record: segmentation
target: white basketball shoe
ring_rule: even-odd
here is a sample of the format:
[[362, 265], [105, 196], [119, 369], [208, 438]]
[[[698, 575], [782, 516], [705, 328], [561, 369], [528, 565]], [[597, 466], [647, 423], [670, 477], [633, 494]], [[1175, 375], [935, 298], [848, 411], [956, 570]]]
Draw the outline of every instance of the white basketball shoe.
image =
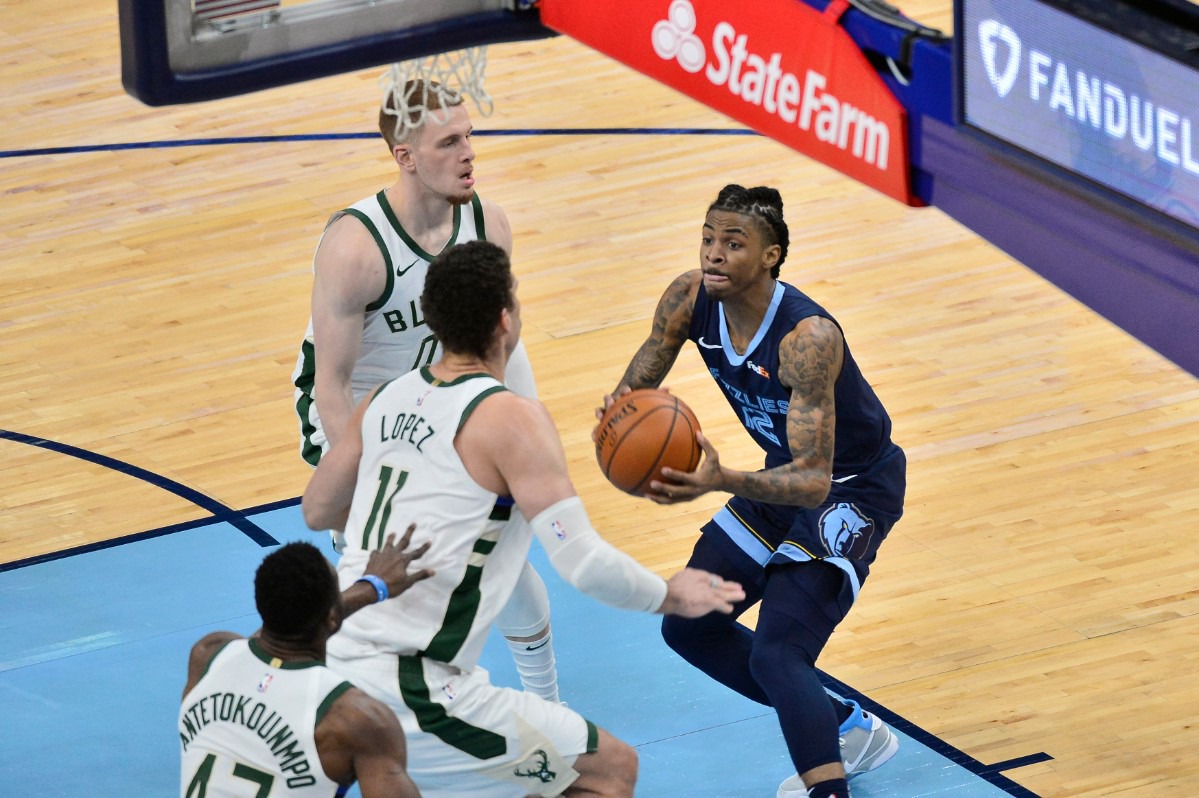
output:
[[[839, 728], [839, 737], [842, 760], [848, 779], [878, 768], [894, 756], [899, 746], [898, 738], [877, 716], [863, 710], [856, 701], [844, 701], [853, 707], [853, 712]], [[776, 798], [807, 798], [807, 789], [798, 775], [793, 775], [784, 781], [777, 790]]]

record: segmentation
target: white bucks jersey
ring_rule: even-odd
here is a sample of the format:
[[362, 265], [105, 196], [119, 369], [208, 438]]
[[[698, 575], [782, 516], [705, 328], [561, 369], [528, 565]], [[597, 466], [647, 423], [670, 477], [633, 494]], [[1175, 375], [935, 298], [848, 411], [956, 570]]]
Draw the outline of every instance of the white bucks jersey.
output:
[[332, 703], [351, 686], [316, 661], [284, 663], [267, 655], [254, 640], [233, 640], [220, 649], [197, 684], [183, 697], [178, 724], [182, 753], [181, 798], [242, 798], [257, 795], [273, 798], [331, 798], [339, 786], [325, 775], [315, 744], [315, 727]]
[[346, 547], [337, 569], [343, 590], [362, 575], [370, 552], [381, 547], [389, 535], [402, 536], [410, 522], [416, 524], [411, 549], [431, 540], [431, 548], [413, 567], [431, 567], [436, 573], [395, 598], [367, 607], [348, 618], [329, 644], [329, 656], [344, 659], [387, 653], [425, 656], [467, 671], [475, 667], [493, 621], [510, 596], [527, 556], [532, 531], [508, 500], [478, 485], [469, 475], [454, 446], [456, 433], [482, 400], [507, 388], [486, 374], [470, 374], [442, 384], [424, 367], [384, 386], [367, 407], [362, 426], [363, 452], [345, 533]]
[[[438, 342], [427, 326], [420, 308], [420, 299], [429, 265], [438, 253], [430, 253], [421, 248], [403, 228], [387, 200], [384, 190], [332, 216], [330, 224], [345, 215], [353, 216], [368, 230], [379, 248], [386, 270], [387, 282], [381, 295], [366, 308], [359, 358], [351, 373], [351, 386], [355, 403], [380, 384], [423, 365], [430, 365], [440, 358]], [[312, 322], [310, 318], [293, 376], [298, 411], [305, 416], [314, 400], [315, 360]], [[453, 229], [444, 249], [458, 243], [486, 239], [481, 201], [476, 193], [468, 205], [453, 206]]]

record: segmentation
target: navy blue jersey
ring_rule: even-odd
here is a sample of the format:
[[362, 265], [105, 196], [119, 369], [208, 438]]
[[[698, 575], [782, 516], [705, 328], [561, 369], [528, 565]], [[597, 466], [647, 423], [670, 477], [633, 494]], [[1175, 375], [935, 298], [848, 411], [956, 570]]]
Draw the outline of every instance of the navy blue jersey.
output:
[[[791, 392], [779, 382], [779, 345], [802, 319], [818, 315], [838, 323], [825, 309], [794, 287], [777, 281], [773, 297], [763, 322], [743, 354], [738, 354], [731, 344], [721, 304], [710, 300], [703, 285], [699, 286], [688, 338], [695, 341], [710, 372], [751, 437], [766, 453], [765, 464], [768, 469], [793, 461], [786, 434], [786, 418]], [[836, 420], [833, 480], [866, 471], [890, 450], [891, 420], [874, 391], [863, 377], [846, 342], [842, 369], [835, 385]]]

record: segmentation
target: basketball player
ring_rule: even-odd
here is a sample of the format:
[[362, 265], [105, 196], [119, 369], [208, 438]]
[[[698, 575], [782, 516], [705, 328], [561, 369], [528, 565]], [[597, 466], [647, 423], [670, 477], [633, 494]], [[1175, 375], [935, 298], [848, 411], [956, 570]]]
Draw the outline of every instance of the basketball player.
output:
[[[461, 96], [448, 96], [443, 104], [435, 84], [412, 81], [387, 96], [379, 115], [379, 128], [400, 171], [394, 185], [333, 215], [316, 249], [310, 322], [293, 377], [304, 459], [314, 466], [345, 429], [356, 403], [371, 389], [410, 370], [433, 363], [440, 355], [438, 342], [426, 324], [418, 303], [427, 270], [434, 255], [455, 243], [479, 239], [492, 241], [511, 254], [512, 238], [507, 217], [500, 206], [482, 199], [474, 192], [472, 126]], [[558, 701], [558, 682], [550, 624], [550, 607], [544, 583], [531, 565], [526, 567], [510, 604], [496, 621], [513, 655], [523, 686], [545, 698]], [[536, 397], [536, 388], [525, 348], [519, 345], [504, 376], [507, 385], [522, 395]], [[425, 99], [430, 111], [422, 125], [402, 127], [396, 91]], [[408, 121], [414, 122], [419, 110], [407, 111]], [[338, 532], [334, 532], [335, 548], [339, 549]]]
[[409, 772], [426, 797], [519, 798], [529, 795], [632, 796], [638, 761], [633, 749], [564, 706], [521, 691], [495, 687], [477, 664], [493, 618], [516, 583], [535, 534], [555, 568], [571, 585], [614, 607], [695, 617], [728, 610], [745, 595], [739, 586], [694, 569], [684, 569], [667, 582], [598, 537], [573, 487], [557, 429], [542, 403], [510, 391], [499, 381], [521, 332], [520, 307], [508, 257], [501, 247], [482, 241], [458, 245], [440, 254], [430, 269], [421, 303], [426, 320], [444, 348], [442, 360], [383, 385], [355, 410], [354, 430], [322, 459], [301, 500], [305, 518], [311, 528], [344, 527], [347, 547], [338, 567], [342, 584], [353, 584], [387, 531], [419, 518], [415, 541], [433, 540], [425, 562], [436, 575], [395, 601], [367, 608], [350, 619], [330, 644], [330, 666], [394, 708], [407, 734], [410, 756]]
[[[856, 364], [837, 322], [817, 303], [778, 277], [790, 241], [779, 193], [773, 188], [726, 186], [708, 210], [702, 229], [700, 268], [676, 278], [659, 301], [650, 333], [605, 404], [631, 389], [659, 387], [687, 339], [694, 341], [707, 367], [750, 436], [766, 453], [763, 470], [739, 471], [721, 465], [717, 451], [700, 435], [705, 458], [695, 473], [664, 471], [665, 480], [651, 482], [651, 499], [664, 504], [690, 500], [713, 490], [734, 495], [704, 528], [688, 564], [744, 584], [747, 595], [730, 615], [714, 614], [699, 619], [665, 618], [662, 634], [672, 649], [710, 676], [747, 697], [776, 710], [797, 773], [778, 789], [779, 798], [847, 796], [847, 778], [880, 766], [897, 751], [897, 738], [876, 716], [825, 694], [814, 666], [831, 633], [853, 604], [884, 537], [902, 513], [906, 471], [904, 452], [890, 440], [891, 419]], [[756, 633], [736, 622], [744, 610], [761, 601]]]
[[405, 739], [393, 713], [385, 706], [324, 668], [326, 642], [348, 615], [387, 596], [397, 596], [433, 573], [427, 569], [408, 573], [409, 563], [425, 553], [428, 544], [408, 553], [411, 525], [397, 546], [393, 537], [367, 561], [363, 578], [340, 593], [333, 568], [315, 546], [300, 542], [287, 544], [265, 557], [255, 575], [255, 600], [263, 627], [248, 639], [230, 632], [215, 632], [204, 637], [192, 648], [178, 725], [182, 749], [181, 798], [271, 794], [272, 798], [342, 795], [356, 779], [364, 798], [416, 798], [420, 794], [406, 773]]

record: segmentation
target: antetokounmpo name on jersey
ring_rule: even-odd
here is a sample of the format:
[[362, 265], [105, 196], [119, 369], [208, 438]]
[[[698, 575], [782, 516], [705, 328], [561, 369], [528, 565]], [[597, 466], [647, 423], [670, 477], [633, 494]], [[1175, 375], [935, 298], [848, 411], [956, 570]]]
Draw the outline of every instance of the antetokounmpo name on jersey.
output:
[[181, 717], [180, 740], [184, 751], [206, 727], [214, 723], [228, 723], [240, 725], [258, 735], [270, 749], [286, 779], [287, 786], [294, 788], [314, 785], [316, 781], [300, 741], [280, 715], [257, 699], [228, 692], [206, 695], [188, 707]]

